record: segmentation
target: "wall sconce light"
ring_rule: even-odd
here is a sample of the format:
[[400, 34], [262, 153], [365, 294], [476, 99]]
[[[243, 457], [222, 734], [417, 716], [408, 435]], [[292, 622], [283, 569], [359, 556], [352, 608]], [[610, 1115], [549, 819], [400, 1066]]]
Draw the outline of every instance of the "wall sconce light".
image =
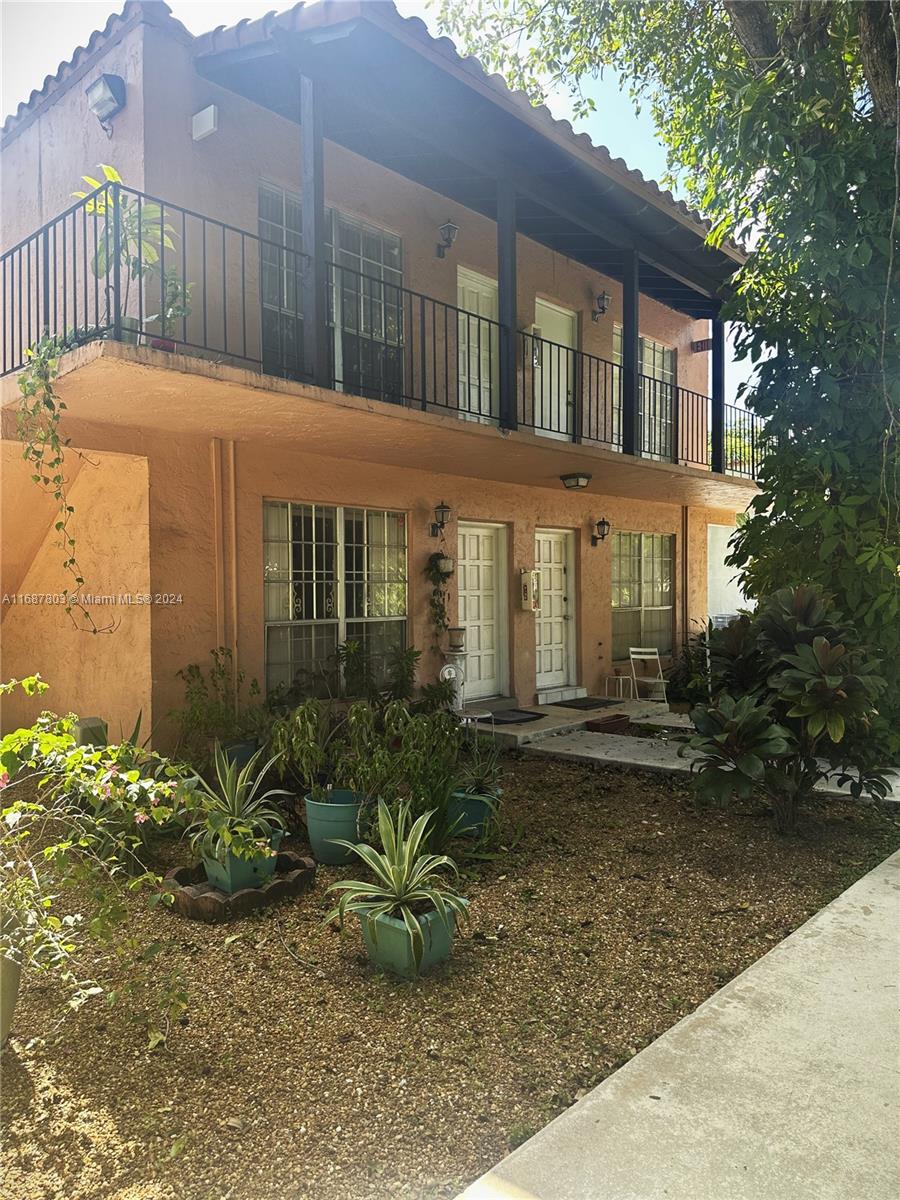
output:
[[596, 534], [592, 534], [591, 541], [593, 547], [604, 541], [609, 534], [611, 526], [609, 521], [604, 516], [595, 522]]
[[431, 538], [437, 538], [442, 535], [450, 514], [450, 507], [443, 500], [434, 508], [434, 515], [435, 519], [431, 526]]
[[608, 311], [611, 300], [610, 294], [605, 291], [601, 292], [594, 297], [594, 308], [591, 314], [593, 322], [598, 322]]
[[126, 92], [124, 80], [118, 75], [102, 74], [86, 88], [85, 93], [89, 109], [96, 118], [108, 136], [112, 136], [112, 129], [109, 123], [126, 105]]
[[559, 477], [565, 488], [569, 490], [585, 490], [593, 477], [590, 473], [573, 473], [562, 475]]
[[439, 228], [438, 232], [442, 240], [437, 245], [436, 252], [438, 258], [445, 258], [447, 250], [451, 248], [456, 241], [459, 231], [459, 227], [449, 220]]

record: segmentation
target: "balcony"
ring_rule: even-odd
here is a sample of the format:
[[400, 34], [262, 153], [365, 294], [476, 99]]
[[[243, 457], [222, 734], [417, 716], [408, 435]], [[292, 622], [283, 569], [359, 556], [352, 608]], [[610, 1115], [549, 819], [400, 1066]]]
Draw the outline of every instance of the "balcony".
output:
[[[0, 268], [3, 299], [2, 375], [12, 374], [24, 365], [27, 349], [46, 332], [74, 346], [104, 339], [172, 351], [350, 395], [476, 423], [530, 431], [545, 438], [618, 453], [633, 443], [634, 457], [712, 470], [714, 437], [720, 437], [725, 474], [755, 479], [765, 446], [760, 418], [740, 408], [724, 404], [718, 421], [710, 397], [640, 374], [636, 381], [632, 443], [626, 439], [626, 383], [622, 366], [418, 293], [389, 278], [377, 278], [266, 239], [242, 229], [117, 184], [104, 185], [5, 253]], [[321, 288], [322, 364], [312, 367], [303, 309], [317, 278]]]

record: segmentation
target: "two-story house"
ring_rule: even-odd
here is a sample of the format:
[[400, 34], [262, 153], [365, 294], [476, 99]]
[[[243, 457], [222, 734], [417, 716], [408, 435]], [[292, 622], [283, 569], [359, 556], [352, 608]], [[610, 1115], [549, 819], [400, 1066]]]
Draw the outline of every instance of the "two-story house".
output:
[[[521, 704], [599, 690], [636, 644], [670, 655], [721, 586], [724, 540], [753, 495], [758, 431], [748, 414], [725, 403], [721, 298], [741, 255], [733, 247], [710, 248], [705, 223], [682, 203], [517, 93], [388, 3], [322, 2], [193, 37], [162, 4], [131, 0], [7, 120], [2, 133], [3, 677], [39, 671], [53, 684], [53, 706], [157, 725], [182, 697], [178, 669], [226, 645], [241, 668], [273, 689], [315, 672], [347, 638], [363, 640], [375, 658], [402, 644], [422, 647], [422, 679], [439, 669], [426, 568], [437, 550], [457, 564], [448, 586], [451, 623], [466, 628], [468, 701], [514, 696]], [[17, 373], [43, 330], [79, 342], [60, 362], [69, 501], [87, 602], [103, 634], [81, 633], [50, 598], [64, 586], [55, 501], [34, 484], [16, 439]], [[106, 183], [97, 164], [114, 165], [123, 183]]]

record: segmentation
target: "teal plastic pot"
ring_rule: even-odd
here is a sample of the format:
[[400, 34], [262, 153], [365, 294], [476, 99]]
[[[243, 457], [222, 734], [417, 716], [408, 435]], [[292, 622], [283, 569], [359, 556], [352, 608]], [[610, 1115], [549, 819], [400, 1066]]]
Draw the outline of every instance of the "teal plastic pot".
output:
[[354, 858], [352, 852], [341, 846], [335, 845], [332, 839], [342, 839], [355, 843], [359, 841], [358, 820], [363, 798], [357, 793], [346, 789], [333, 789], [328, 793], [330, 800], [318, 801], [307, 795], [305, 801], [307, 828], [310, 842], [316, 862], [331, 865], [346, 864]]
[[459, 822], [454, 829], [454, 836], [462, 836], [479, 838], [483, 836], [496, 802], [490, 797], [457, 791], [453, 795], [449, 808], [449, 820], [451, 824]]
[[258, 738], [251, 738], [231, 741], [222, 746], [222, 754], [228, 761], [234, 763], [240, 771], [247, 765], [259, 748]]
[[[277, 859], [277, 854], [263, 855], [247, 859], [239, 858], [228, 851], [224, 862], [211, 858], [204, 857], [202, 861], [210, 884], [229, 895], [248, 888], [256, 888], [271, 878], [274, 873]], [[277, 852], [284, 834], [280, 830], [273, 833], [269, 843], [272, 850]]]
[[450, 957], [456, 916], [448, 912], [448, 921], [446, 925], [435, 910], [417, 918], [423, 932], [424, 952], [417, 972], [410, 937], [403, 920], [391, 916], [379, 915], [373, 922], [366, 915], [358, 914], [362, 933], [370, 960], [374, 965], [408, 979], [424, 973]]

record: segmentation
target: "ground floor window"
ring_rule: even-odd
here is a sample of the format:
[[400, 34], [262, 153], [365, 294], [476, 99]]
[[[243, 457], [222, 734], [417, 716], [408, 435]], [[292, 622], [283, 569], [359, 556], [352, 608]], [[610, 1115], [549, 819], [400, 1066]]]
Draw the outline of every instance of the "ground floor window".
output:
[[656, 647], [662, 655], [672, 653], [674, 630], [674, 535], [628, 532], [614, 533], [612, 553], [612, 596], [613, 660], [627, 660], [631, 646]]
[[377, 676], [382, 674], [392, 654], [406, 645], [407, 590], [406, 519], [403, 512], [325, 505], [264, 501], [264, 587], [267, 690], [294, 689], [303, 694], [321, 694], [338, 689], [336, 650], [347, 641], [359, 641], [366, 647]]

